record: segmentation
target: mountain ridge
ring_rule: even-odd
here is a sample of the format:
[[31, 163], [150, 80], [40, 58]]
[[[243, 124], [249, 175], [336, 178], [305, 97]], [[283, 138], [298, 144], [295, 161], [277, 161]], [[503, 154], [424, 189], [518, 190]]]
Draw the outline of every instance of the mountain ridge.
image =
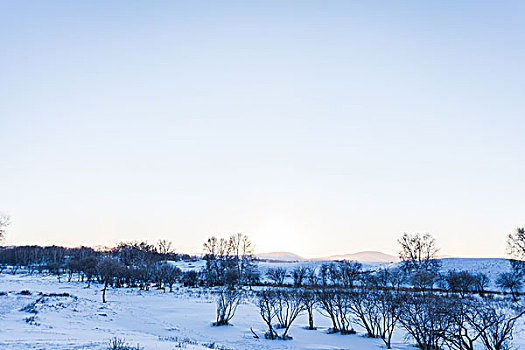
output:
[[334, 255], [315, 258], [304, 258], [297, 254], [290, 252], [280, 251], [282, 252], [272, 252], [255, 254], [256, 258], [262, 260], [281, 262], [294, 262], [317, 261], [351, 260], [367, 263], [390, 263], [397, 262], [400, 260], [395, 256], [377, 251], [362, 251], [354, 253]]

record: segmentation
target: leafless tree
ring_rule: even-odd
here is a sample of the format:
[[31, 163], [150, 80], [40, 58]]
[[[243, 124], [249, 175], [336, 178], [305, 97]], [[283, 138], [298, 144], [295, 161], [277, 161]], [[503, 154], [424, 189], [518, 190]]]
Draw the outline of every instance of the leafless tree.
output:
[[320, 288], [316, 292], [320, 312], [331, 319], [332, 323], [331, 333], [351, 334], [356, 333], [351, 326], [350, 317], [350, 297], [349, 292], [343, 289], [327, 288]]
[[277, 289], [275, 292], [275, 301], [276, 317], [279, 323], [278, 328], [284, 329], [283, 333], [280, 335], [280, 339], [286, 340], [292, 338], [287, 335], [292, 324], [305, 308], [302, 298], [301, 293], [296, 290], [289, 290]]
[[462, 298], [468, 293], [474, 290], [476, 286], [477, 281], [476, 276], [467, 271], [460, 271], [450, 270], [445, 277], [449, 292], [458, 293]]
[[343, 260], [333, 263], [332, 279], [335, 283], [334, 284], [347, 288], [353, 288], [356, 282], [361, 278], [362, 274], [362, 264], [356, 261]]
[[510, 262], [514, 272], [518, 277], [523, 278], [525, 275], [525, 227], [518, 227], [515, 232], [507, 236], [507, 251], [512, 258]]
[[302, 286], [304, 284], [309, 272], [310, 268], [306, 266], [299, 266], [294, 269], [293, 268], [292, 275], [293, 279], [294, 287], [298, 288]]
[[452, 323], [450, 316], [450, 310], [446, 302], [446, 298], [431, 294], [425, 294], [421, 295], [415, 294], [403, 294], [402, 311], [399, 320], [401, 324], [407, 333], [407, 337], [416, 341], [417, 345], [420, 349], [427, 350], [440, 349], [444, 341], [442, 334], [449, 328]]
[[251, 242], [247, 236], [239, 233], [228, 238], [223, 238], [211, 237], [204, 243], [203, 248], [205, 253], [206, 267], [204, 273], [206, 281], [208, 285], [218, 285], [244, 283], [249, 283], [253, 282], [256, 267], [253, 263], [253, 247]]
[[181, 270], [177, 267], [168, 264], [164, 264], [160, 267], [161, 273], [165, 282], [168, 286], [169, 288], [169, 292], [173, 292], [173, 285], [175, 284], [182, 274]]
[[490, 283], [490, 278], [486, 275], [482, 273], [479, 273], [475, 275], [475, 282], [474, 284], [475, 292], [479, 293], [480, 296], [483, 297], [485, 296], [485, 292]]
[[407, 275], [403, 269], [397, 267], [395, 268], [381, 268], [376, 271], [375, 275], [378, 286], [383, 289], [389, 288], [398, 292], [407, 280]]
[[254, 249], [253, 244], [247, 235], [240, 233], [230, 236], [229, 243], [232, 247], [232, 249], [234, 264], [237, 269], [237, 273], [239, 278], [242, 282], [246, 282], [248, 278], [248, 274], [253, 268], [253, 255]]
[[305, 289], [303, 290], [302, 291], [302, 295], [301, 295], [304, 306], [308, 314], [309, 327], [307, 328], [310, 330], [315, 330], [314, 323], [314, 316], [313, 318], [315, 308], [317, 304], [317, 299], [316, 295], [314, 291], [310, 289]]
[[260, 314], [263, 320], [266, 324], [268, 328], [268, 332], [265, 334], [265, 338], [273, 340], [279, 338], [273, 327], [272, 323], [276, 315], [275, 300], [275, 291], [268, 289], [264, 289], [257, 293], [257, 297], [256, 302], [259, 309]]
[[434, 285], [439, 276], [436, 272], [430, 271], [426, 271], [423, 270], [419, 271], [415, 271], [410, 274], [409, 280], [413, 287], [422, 290], [431, 289]]
[[477, 311], [481, 311], [479, 317], [470, 321], [471, 326], [480, 332], [482, 341], [487, 350], [508, 350], [512, 348], [513, 331], [517, 320], [525, 314], [525, 309], [513, 303], [499, 300], [494, 301], [487, 300]]
[[486, 350], [507, 350], [512, 348], [513, 330], [518, 319], [524, 315], [525, 310], [516, 304], [503, 300], [493, 299], [455, 298], [457, 299], [450, 299], [449, 315], [453, 321], [453, 325], [443, 332], [443, 337], [448, 347], [455, 350], [474, 350], [480, 342]]
[[157, 243], [157, 252], [160, 254], [167, 260], [169, 254], [173, 253], [175, 250], [172, 242], [165, 239], [160, 239]]
[[378, 314], [378, 307], [377, 309], [378, 298], [376, 298], [375, 291], [365, 288], [351, 291], [348, 292], [349, 300], [349, 309], [356, 323], [363, 327], [366, 331], [368, 337], [375, 338], [377, 334], [376, 329]]
[[117, 274], [119, 269], [120, 269], [124, 266], [116, 260], [109, 258], [103, 258], [98, 262], [97, 267], [97, 272], [101, 281], [103, 285], [102, 296], [102, 302], [106, 304], [106, 291], [108, 286], [113, 284], [114, 279]]
[[401, 315], [402, 308], [401, 307], [401, 299], [399, 294], [388, 290], [378, 290], [372, 294], [376, 299], [375, 307], [377, 311], [374, 318], [372, 319], [375, 324], [375, 328], [378, 335], [384, 342], [386, 347], [390, 350], [392, 336]]
[[10, 224], [10, 218], [7, 214], [3, 213], [0, 212], [0, 242], [2, 242], [5, 238], [6, 229], [9, 224]]
[[481, 338], [483, 334], [492, 326], [491, 322], [483, 322], [484, 314], [484, 304], [492, 301], [485, 299], [480, 300], [473, 298], [459, 298], [455, 296], [448, 299], [449, 305], [449, 315], [452, 321], [451, 326], [442, 332], [442, 336], [448, 348], [452, 350], [472, 350], [476, 349], [478, 344], [482, 342]]
[[514, 301], [518, 301], [519, 293], [522, 287], [522, 279], [520, 274], [513, 273], [509, 272], [502, 272], [498, 277], [496, 281], [497, 286], [498, 286], [504, 290], [508, 290], [510, 293]]
[[515, 231], [507, 236], [507, 250], [510, 255], [515, 258], [521, 260], [525, 260], [525, 227], [518, 227]]
[[[279, 339], [286, 340], [291, 338], [288, 334], [291, 325], [305, 308], [302, 297], [302, 294], [296, 290], [272, 289], [265, 289], [257, 293], [257, 303], [261, 316], [268, 327], [268, 331], [265, 335], [266, 338], [271, 339]], [[275, 329], [272, 323], [274, 319], [277, 319], [277, 326]], [[283, 329], [281, 336], [277, 333], [276, 328]]]
[[403, 261], [405, 269], [409, 271], [416, 271], [435, 272], [439, 267], [439, 262], [436, 258], [437, 253], [439, 250], [436, 245], [435, 239], [429, 233], [422, 235], [418, 233], [410, 235], [410, 234], [405, 233], [397, 240], [401, 247], [399, 254], [399, 258]]
[[217, 297], [216, 320], [213, 325], [216, 326], [228, 325], [230, 320], [232, 319], [243, 297], [243, 293], [242, 289], [238, 289], [230, 287], [224, 287], [219, 290]]
[[286, 268], [278, 267], [276, 268], [269, 268], [266, 273], [267, 278], [271, 280], [275, 285], [279, 286], [283, 286], [284, 284], [285, 279], [288, 275]]

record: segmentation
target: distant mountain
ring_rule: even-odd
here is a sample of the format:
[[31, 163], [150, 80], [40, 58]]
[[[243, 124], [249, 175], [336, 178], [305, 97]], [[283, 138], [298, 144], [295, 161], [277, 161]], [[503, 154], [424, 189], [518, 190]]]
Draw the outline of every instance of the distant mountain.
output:
[[376, 251], [362, 251], [364, 252], [351, 253], [353, 254], [334, 255], [326, 257], [314, 259], [315, 260], [352, 260], [364, 263], [389, 263], [398, 262], [399, 259], [395, 256]]
[[254, 255], [260, 260], [263, 260], [279, 262], [301, 262], [306, 260], [302, 258], [302, 257], [296, 254], [289, 252], [272, 252], [268, 253], [262, 253]]
[[358, 261], [364, 263], [393, 263], [398, 262], [398, 258], [392, 255], [387, 254], [375, 251], [365, 251], [351, 254], [336, 255], [325, 257], [309, 259], [306, 259], [296, 254], [289, 252], [275, 252], [256, 254], [256, 257], [260, 260], [279, 262], [293, 262], [316, 261], [350, 260]]

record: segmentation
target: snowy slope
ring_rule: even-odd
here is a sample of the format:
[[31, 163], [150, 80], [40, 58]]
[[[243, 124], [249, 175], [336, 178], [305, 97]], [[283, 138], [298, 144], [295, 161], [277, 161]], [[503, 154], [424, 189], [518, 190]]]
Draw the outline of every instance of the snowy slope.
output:
[[268, 253], [264, 253], [256, 254], [256, 258], [260, 260], [272, 261], [285, 262], [298, 262], [306, 260], [299, 256], [299, 255], [289, 252], [272, 252]]
[[486, 275], [490, 278], [490, 284], [491, 288], [495, 288], [495, 282], [499, 274], [511, 271], [511, 266], [508, 259], [494, 258], [445, 258], [440, 260], [442, 264], [441, 269], [442, 272], [446, 272], [450, 270], [464, 271], [468, 271], [472, 273], [482, 273]]
[[357, 261], [363, 263], [388, 263], [397, 262], [398, 258], [392, 255], [391, 255], [376, 251], [365, 251], [357, 253], [340, 255], [335, 255], [317, 259], [314, 260], [352, 260]]
[[306, 259], [294, 253], [288, 252], [273, 252], [256, 254], [256, 257], [260, 260], [268, 261], [287, 262], [317, 261], [349, 260], [357, 261], [363, 263], [388, 263], [397, 262], [398, 258], [392, 255], [391, 255], [376, 251], [364, 251], [350, 254], [334, 255], [320, 258]]

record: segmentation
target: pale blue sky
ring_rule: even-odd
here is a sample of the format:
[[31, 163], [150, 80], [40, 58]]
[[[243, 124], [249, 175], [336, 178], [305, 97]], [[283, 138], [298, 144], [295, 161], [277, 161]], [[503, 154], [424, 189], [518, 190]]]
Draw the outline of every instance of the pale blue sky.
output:
[[365, 250], [397, 251], [396, 240], [403, 232], [431, 232], [437, 239], [443, 254], [462, 256], [504, 256], [505, 235], [525, 221], [525, 3], [498, 1], [375, 2], [326, 1], [146, 2], [116, 1], [4, 1], [0, 5], [0, 210], [10, 213], [13, 222], [7, 236], [6, 244], [113, 244], [120, 240], [169, 238], [180, 251], [200, 252], [205, 237], [242, 232], [252, 237], [259, 251], [288, 250], [308, 257]]

